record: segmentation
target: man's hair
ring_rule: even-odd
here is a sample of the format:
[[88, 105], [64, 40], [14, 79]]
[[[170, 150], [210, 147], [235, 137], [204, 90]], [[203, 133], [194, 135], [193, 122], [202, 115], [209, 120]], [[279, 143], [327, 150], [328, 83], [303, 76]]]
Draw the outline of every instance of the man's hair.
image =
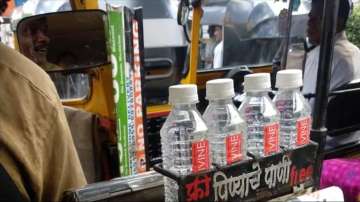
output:
[[[351, 13], [352, 8], [352, 4], [351, 0], [339, 0], [339, 4], [338, 19], [338, 25], [340, 29], [340, 30], [344, 30], [346, 28], [346, 24], [349, 17]], [[312, 0], [312, 6], [317, 5], [322, 7], [324, 4], [324, 0]]]
[[210, 25], [208, 29], [208, 33], [210, 37], [214, 37], [214, 33], [216, 29], [216, 27], [218, 27], [223, 28], [221, 27], [223, 26], [219, 25], [213, 24], [215, 25]]
[[340, 27], [341, 30], [345, 30], [348, 18], [350, 17], [351, 13], [352, 5], [352, 1], [348, 0], [338, 0], [340, 1], [339, 3], [338, 20], [338, 22], [340, 18], [341, 19], [344, 21], [339, 23], [342, 23], [340, 24], [338, 23]]
[[47, 32], [47, 21], [46, 17], [40, 17], [38, 18], [33, 20], [29, 22], [29, 26], [31, 31], [31, 33], [35, 33], [39, 30], [40, 30], [45, 33]]
[[7, 7], [8, 0], [0, 0], [0, 15], [2, 15], [3, 11], [4, 13]]

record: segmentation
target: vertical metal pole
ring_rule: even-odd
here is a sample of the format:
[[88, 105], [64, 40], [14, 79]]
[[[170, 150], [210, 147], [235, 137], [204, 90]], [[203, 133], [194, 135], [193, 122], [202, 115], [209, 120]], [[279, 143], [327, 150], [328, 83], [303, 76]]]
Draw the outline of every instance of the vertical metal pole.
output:
[[287, 64], [287, 59], [289, 47], [291, 34], [292, 18], [293, 9], [295, 0], [290, 0], [288, 10], [287, 22], [286, 33], [285, 44], [283, 48], [283, 52], [281, 60], [281, 69], [285, 69]]
[[196, 77], [198, 65], [199, 47], [200, 29], [201, 25], [200, 23], [203, 12], [202, 8], [201, 7], [201, 1], [197, 1], [199, 2], [195, 5], [193, 5], [193, 15], [191, 31], [191, 41], [190, 62], [190, 69], [189, 69], [187, 77], [181, 82], [186, 83], [195, 83], [196, 85]]
[[320, 184], [321, 168], [323, 157], [324, 149], [326, 141], [327, 129], [325, 125], [326, 123], [326, 112], [328, 104], [328, 98], [331, 74], [332, 60], [333, 56], [334, 42], [334, 37], [336, 32], [337, 18], [339, 4], [339, 0], [324, 0], [324, 5], [323, 10], [321, 32], [321, 40], [317, 79], [316, 92], [316, 96], [314, 108], [313, 121], [311, 135], [311, 139], [319, 143], [317, 162], [315, 174], [315, 178], [316, 188], [318, 188]]

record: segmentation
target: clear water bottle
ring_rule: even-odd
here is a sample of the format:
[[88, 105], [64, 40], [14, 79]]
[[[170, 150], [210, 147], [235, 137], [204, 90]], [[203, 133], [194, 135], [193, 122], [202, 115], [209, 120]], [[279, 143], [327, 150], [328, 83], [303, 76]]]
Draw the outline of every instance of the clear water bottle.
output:
[[241, 160], [246, 159], [246, 128], [245, 124], [233, 102], [232, 98], [235, 97], [233, 81], [232, 79], [217, 79], [206, 82], [206, 97], [209, 101], [209, 104], [204, 112], [203, 117], [209, 129], [209, 137], [211, 152], [211, 162], [220, 166], [228, 165]]
[[311, 107], [300, 92], [300, 88], [303, 84], [302, 79], [302, 70], [282, 70], [277, 73], [276, 86], [278, 89], [278, 93], [274, 98], [274, 102], [277, 108], [280, 113], [280, 129], [281, 133], [280, 140], [280, 145], [286, 148], [292, 149], [309, 143], [310, 138], [311, 116]]
[[247, 124], [247, 147], [248, 151], [257, 156], [261, 157], [270, 155], [279, 152], [279, 114], [268, 94], [271, 89], [270, 74], [266, 73], [259, 73], [255, 74], [246, 75], [244, 81], [245, 99], [239, 108], [240, 114]]
[[[176, 85], [169, 87], [169, 102], [172, 106], [172, 109], [169, 115], [160, 131], [162, 148], [163, 168], [180, 175], [185, 175], [209, 169], [211, 164], [210, 157], [210, 149], [209, 142], [207, 138], [208, 129], [200, 114], [196, 108], [196, 104], [198, 101], [197, 89], [196, 85]], [[172, 202], [178, 201], [178, 187], [175, 181], [166, 177], [164, 178], [165, 194], [165, 201]]]

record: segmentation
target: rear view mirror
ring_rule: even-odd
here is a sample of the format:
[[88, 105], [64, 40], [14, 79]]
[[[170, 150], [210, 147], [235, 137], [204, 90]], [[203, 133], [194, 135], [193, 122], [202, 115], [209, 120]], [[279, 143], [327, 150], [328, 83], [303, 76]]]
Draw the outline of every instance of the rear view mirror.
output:
[[97, 66], [108, 63], [105, 32], [105, 27], [106, 17], [104, 12], [100, 10], [89, 10], [85, 11], [76, 11], [53, 13], [29, 17], [22, 20], [18, 23], [17, 30], [17, 35], [20, 52], [39, 65], [46, 71], [56, 71], [69, 70]]

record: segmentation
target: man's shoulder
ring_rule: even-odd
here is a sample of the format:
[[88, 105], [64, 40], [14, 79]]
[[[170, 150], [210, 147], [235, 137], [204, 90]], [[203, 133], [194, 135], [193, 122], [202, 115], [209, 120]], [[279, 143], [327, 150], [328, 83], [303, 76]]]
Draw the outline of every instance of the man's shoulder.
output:
[[[49, 98], [50, 100], [55, 101], [57, 98], [56, 90], [48, 75], [38, 66], [30, 60], [18, 52], [12, 49], [7, 47], [0, 43], [0, 65], [1, 71], [6, 71], [11, 72], [14, 76], [9, 84], [10, 85], [14, 84], [15, 85], [20, 85], [20, 83], [33, 86], [35, 91]], [[0, 79], [4, 76], [10, 76], [7, 74], [0, 74]], [[26, 82], [17, 82], [18, 79], [25, 81]]]
[[348, 40], [346, 39], [342, 40], [340, 40], [335, 43], [334, 50], [334, 57], [339, 57], [339, 59], [345, 59], [349, 58], [357, 60], [360, 60], [360, 52], [359, 48]]

